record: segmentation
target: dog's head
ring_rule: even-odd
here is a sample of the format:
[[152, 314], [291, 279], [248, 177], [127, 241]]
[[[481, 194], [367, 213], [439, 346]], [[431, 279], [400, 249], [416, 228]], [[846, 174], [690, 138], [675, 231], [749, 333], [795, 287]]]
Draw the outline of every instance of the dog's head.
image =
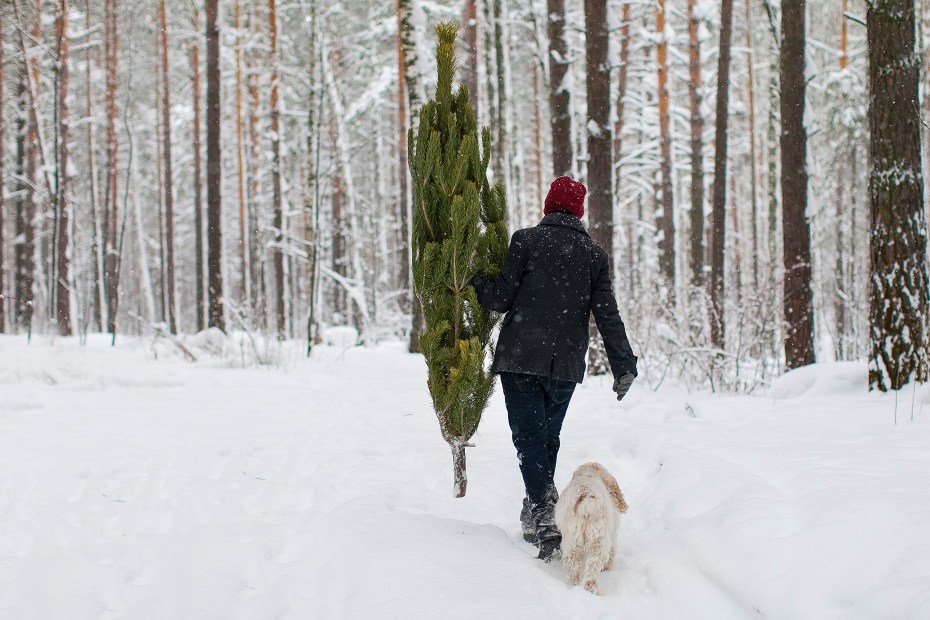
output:
[[627, 505], [617, 482], [613, 475], [601, 464], [594, 462], [582, 465], [575, 474], [593, 475], [601, 479], [606, 487], [617, 510], [621, 513], [625, 513], [628, 509]]

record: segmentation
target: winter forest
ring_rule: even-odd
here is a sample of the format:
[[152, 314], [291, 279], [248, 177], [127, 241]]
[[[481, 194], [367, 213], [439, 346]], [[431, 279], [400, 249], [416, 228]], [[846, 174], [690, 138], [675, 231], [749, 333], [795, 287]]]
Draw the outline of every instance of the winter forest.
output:
[[410, 274], [411, 193], [406, 135], [435, 87], [435, 23], [460, 22], [457, 77], [466, 87], [479, 124], [492, 129], [491, 180], [505, 186], [509, 231], [536, 224], [550, 180], [567, 173], [590, 187], [587, 226], [612, 257], [615, 287], [630, 333], [653, 382], [672, 376], [695, 386], [751, 392], [785, 370], [818, 361], [870, 359], [870, 385], [884, 390], [927, 379], [928, 304], [925, 182], [930, 132], [926, 131], [930, 10], [901, 1], [742, 1], [487, 0], [367, 2], [191, 0], [6, 0], [0, 10], [0, 295], [0, 330], [10, 333], [190, 334], [211, 327], [306, 341], [309, 351], [331, 327], [352, 326], [363, 344], [401, 337], [416, 352], [422, 321]]

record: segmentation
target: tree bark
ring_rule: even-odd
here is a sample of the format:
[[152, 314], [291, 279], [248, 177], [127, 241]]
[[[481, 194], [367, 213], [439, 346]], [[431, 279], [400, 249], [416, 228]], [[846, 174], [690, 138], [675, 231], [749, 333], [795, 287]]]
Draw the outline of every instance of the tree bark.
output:
[[462, 81], [468, 91], [469, 97], [469, 102], [477, 114], [478, 108], [478, 69], [479, 59], [478, 36], [478, 23], [477, 0], [465, 0], [463, 18], [465, 34], [464, 39], [467, 60], [462, 68]]
[[754, 52], [752, 38], [750, 0], [745, 0], [745, 35], [747, 66], [747, 85], [749, 134], [750, 148], [749, 153], [750, 169], [751, 207], [752, 269], [753, 285], [756, 290], [759, 286], [759, 262], [758, 258], [760, 249], [759, 238], [759, 218], [757, 178], [755, 100], [754, 93]]
[[719, 47], [716, 118], [713, 199], [710, 293], [711, 303], [711, 340], [714, 347], [723, 349], [725, 341], [725, 327], [723, 313], [724, 285], [724, 259], [726, 218], [725, 217], [727, 178], [727, 134], [728, 120], [729, 74], [731, 55], [732, 21], [733, 0], [722, 0], [721, 9], [721, 30]]
[[195, 280], [195, 287], [197, 319], [196, 323], [198, 332], [204, 329], [206, 322], [206, 298], [204, 282], [205, 278], [204, 252], [203, 209], [203, 185], [201, 131], [200, 44], [199, 34], [200, 30], [199, 11], [195, 5], [192, 16], [192, 26], [195, 34], [191, 50], [193, 105], [193, 133], [194, 191], [194, 201], [195, 267], [196, 271]]
[[674, 202], [672, 178], [671, 143], [669, 111], [670, 104], [667, 84], [668, 80], [668, 45], [666, 35], [666, 15], [665, 0], [658, 0], [656, 26], [658, 39], [657, 50], [658, 76], [658, 97], [660, 140], [660, 181], [657, 201], [660, 207], [657, 225], [660, 240], [658, 244], [660, 270], [668, 291], [668, 299], [674, 300], [676, 263], [675, 250], [675, 229]]
[[869, 59], [870, 197], [871, 224], [870, 245], [871, 284], [870, 289], [870, 331], [871, 349], [869, 375], [870, 389], [897, 390], [910, 382], [922, 383], [928, 380], [930, 362], [928, 358], [930, 309], [927, 257], [927, 227], [924, 210], [921, 165], [921, 122], [919, 100], [920, 61], [915, 39], [915, 4], [906, 0], [876, 0], [867, 10], [867, 28]]
[[58, 108], [58, 146], [56, 176], [58, 180], [56, 202], [57, 219], [56, 258], [56, 313], [57, 333], [62, 336], [72, 336], [71, 316], [70, 252], [69, 229], [70, 225], [69, 182], [68, 168], [69, 162], [69, 154], [68, 143], [70, 139], [69, 122], [68, 95], [70, 74], [69, 69], [69, 51], [68, 28], [69, 5], [68, 0], [58, 0], [56, 10], [56, 35], [58, 46], [57, 68], [58, 72], [57, 104]]
[[163, 143], [162, 147], [164, 188], [166, 255], [165, 276], [167, 312], [170, 334], [178, 334], [175, 277], [174, 242], [174, 215], [173, 192], [171, 120], [169, 76], [168, 31], [165, 0], [159, 0], [159, 19], [161, 26], [160, 36], [162, 61], [161, 65], [162, 77], [162, 86], [161, 101], [162, 111]]
[[696, 0], [688, 0], [687, 11], [689, 38], [689, 86], [691, 166], [690, 260], [691, 274], [691, 282], [694, 287], [701, 287], [704, 283], [704, 178], [703, 145], [704, 118], [701, 112], [702, 93], [701, 59], [699, 33], [699, 20], [695, 12]]
[[117, 128], [118, 51], [119, 47], [118, 28], [118, 0], [106, 0], [105, 5], [106, 104], [107, 190], [104, 207], [105, 221], [103, 228], [105, 249], [104, 274], [107, 331], [115, 336], [119, 299], [118, 264], [118, 207], [119, 189], [118, 168], [119, 148]]
[[6, 301], [4, 281], [4, 240], [5, 236], [4, 219], [6, 208], [4, 189], [5, 189], [4, 158], [5, 149], [4, 132], [4, 110], [5, 106], [4, 89], [4, 52], [3, 21], [0, 19], [0, 333], [6, 333]]
[[781, 180], [783, 207], [784, 309], [785, 331], [785, 354], [787, 367], [791, 369], [814, 363], [811, 274], [810, 228], [806, 212], [807, 203], [806, 132], [804, 125], [805, 91], [805, 0], [785, 0], [782, 4], [780, 71], [781, 87]]
[[218, 0], [205, 0], [207, 54], [206, 65], [207, 93], [206, 99], [207, 109], [207, 201], [208, 269], [209, 327], [215, 327], [225, 331], [222, 266], [222, 239], [221, 216], [222, 205], [221, 190], [222, 183], [221, 134], [222, 113], [220, 101], [219, 32], [217, 23], [218, 13]]
[[553, 177], [571, 175], [573, 155], [571, 132], [570, 97], [570, 85], [565, 83], [568, 76], [569, 66], [567, 47], [564, 37], [565, 15], [564, 0], [547, 0], [549, 47], [550, 105], [550, 121], [552, 137], [552, 153]]
[[280, 143], [280, 122], [278, 70], [278, 38], [276, 0], [268, 0], [270, 57], [271, 71], [270, 105], [271, 125], [273, 210], [275, 238], [273, 254], [273, 262], [275, 282], [276, 324], [278, 338], [283, 340], [287, 334], [286, 311], [285, 307], [284, 248], [285, 243], [282, 198], [281, 162]]
[[244, 162], [243, 98], [242, 93], [243, 70], [242, 65], [242, 35], [241, 2], [236, 0], [234, 7], [234, 14], [236, 34], [236, 48], [235, 53], [236, 73], [235, 90], [236, 112], [236, 149], [237, 183], [239, 222], [239, 254], [241, 277], [240, 286], [241, 296], [246, 308], [252, 308], [252, 299], [250, 269], [250, 253], [249, 230], [246, 208], [246, 184]]
[[28, 110], [29, 103], [28, 88], [28, 62], [24, 56], [19, 82], [17, 96], [19, 110], [17, 118], [17, 177], [15, 277], [14, 285], [15, 303], [15, 318], [18, 329], [31, 333], [34, 295], [33, 291], [35, 266], [35, 230], [34, 223], [36, 210], [34, 193], [36, 169], [36, 159], [35, 128]]
[[[608, 59], [607, 0], [585, 0], [586, 50], [586, 85], [588, 116], [587, 123], [587, 175], [589, 231], [592, 239], [607, 252], [612, 277], [614, 273], [613, 240], [612, 153], [610, 118], [610, 73]], [[603, 343], [595, 326], [593, 333], [595, 337], [590, 348], [588, 369], [590, 374], [598, 375], [607, 374], [609, 370]]]

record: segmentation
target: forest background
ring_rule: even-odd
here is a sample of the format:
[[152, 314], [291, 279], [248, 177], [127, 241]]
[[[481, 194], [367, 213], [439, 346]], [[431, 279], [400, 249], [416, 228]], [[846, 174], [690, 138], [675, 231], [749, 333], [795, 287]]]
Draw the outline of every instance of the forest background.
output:
[[[506, 188], [510, 231], [537, 223], [550, 180], [568, 173], [589, 185], [588, 225], [596, 239], [611, 250], [620, 309], [652, 387], [672, 377], [693, 386], [753, 392], [787, 368], [828, 360], [872, 359], [871, 385], [882, 389], [927, 376], [926, 177], [930, 109], [928, 59], [930, 8], [897, 0], [804, 2], [756, 0], [622, 2], [611, 0], [416, 0], [339, 2], [250, 0], [3, 0], [0, 20], [0, 331], [11, 333], [185, 334], [211, 327], [316, 343], [335, 327], [351, 326], [364, 344], [403, 337], [416, 350], [418, 316], [409, 267], [410, 192], [406, 135], [435, 85], [434, 24], [460, 22], [459, 78], [469, 89], [479, 122], [493, 130], [492, 176]], [[875, 278], [880, 180], [901, 178], [920, 189], [912, 198], [892, 197], [913, 229], [892, 226], [886, 237], [913, 259], [903, 312], [916, 322], [885, 322], [874, 299], [891, 299], [892, 279]], [[881, 52], [913, 76], [898, 99], [914, 109], [910, 125], [870, 90], [870, 71], [882, 70]], [[905, 168], [879, 169], [878, 136], [895, 145], [920, 140]], [[886, 112], [882, 133], [869, 131], [871, 91], [873, 122]], [[882, 43], [882, 22], [904, 29]]]

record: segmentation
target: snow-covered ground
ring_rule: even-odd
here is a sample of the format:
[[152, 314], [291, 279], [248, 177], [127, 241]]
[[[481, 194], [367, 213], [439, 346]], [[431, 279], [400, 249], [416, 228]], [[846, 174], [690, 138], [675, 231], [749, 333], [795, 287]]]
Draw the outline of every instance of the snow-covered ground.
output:
[[589, 379], [578, 389], [565, 422], [557, 483], [563, 487], [575, 466], [592, 459], [603, 463], [617, 476], [631, 509], [622, 520], [616, 568], [602, 576], [603, 598], [566, 585], [558, 564], [543, 565], [519, 535], [518, 513], [522, 489], [501, 395], [496, 393], [468, 456], [468, 497], [452, 499], [451, 455], [441, 439], [425, 388], [425, 365], [398, 343], [371, 348], [318, 348], [308, 361], [295, 343], [279, 350], [275, 367], [238, 367], [236, 350], [218, 358], [190, 344], [199, 360], [193, 364], [167, 343], [125, 340], [114, 349], [101, 337], [82, 347], [75, 341], [0, 336], [0, 615], [1, 619], [319, 619], [778, 618], [930, 618], [930, 390], [887, 395], [865, 393], [865, 364], [829, 364], [788, 374], [765, 395], [751, 397], [685, 393], [667, 385], [655, 393], [641, 380], [623, 403], [616, 403], [605, 380]]

